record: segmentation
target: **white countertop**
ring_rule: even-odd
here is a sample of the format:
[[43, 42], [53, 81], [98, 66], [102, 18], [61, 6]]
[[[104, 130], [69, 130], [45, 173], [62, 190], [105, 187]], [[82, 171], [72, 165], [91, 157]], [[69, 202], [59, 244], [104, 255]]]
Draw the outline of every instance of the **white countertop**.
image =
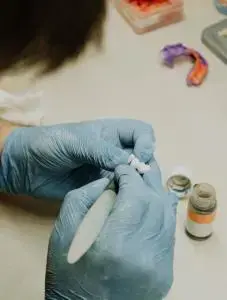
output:
[[[209, 182], [217, 189], [219, 208], [213, 237], [205, 242], [194, 242], [188, 239], [184, 233], [185, 203], [180, 203], [176, 237], [177, 239], [175, 255], [175, 283], [167, 300], [203, 300], [224, 299], [226, 295], [227, 245], [227, 219], [226, 215], [227, 207], [227, 158], [227, 68], [200, 42], [201, 32], [205, 27], [223, 18], [213, 7], [212, 1], [204, 0], [186, 0], [185, 6], [186, 20], [182, 22], [142, 36], [136, 36], [114, 9], [110, 9], [104, 50], [101, 54], [89, 53], [76, 65], [67, 68], [53, 77], [37, 83], [35, 88], [44, 91], [44, 104], [46, 111], [45, 123], [47, 124], [111, 116], [138, 118], [152, 123], [156, 132], [157, 144], [157, 157], [165, 178], [176, 165], [183, 165], [191, 170], [193, 182]], [[41, 300], [43, 295], [46, 249], [53, 218], [51, 213], [44, 217], [37, 216], [14, 205], [8, 206], [6, 201], [1, 201], [0, 206], [1, 275], [0, 286], [0, 298], [13, 300], [24, 299]], [[177, 64], [172, 70], [162, 66], [159, 59], [159, 51], [164, 45], [181, 42], [201, 52], [209, 62], [210, 71], [207, 79], [200, 88], [188, 88], [184, 82], [191, 63]], [[9, 91], [15, 91], [28, 86], [25, 77], [16, 77], [12, 79], [4, 79], [0, 84], [0, 88], [5, 88]], [[44, 205], [43, 211], [52, 210]], [[39, 205], [34, 201], [34, 206]]]

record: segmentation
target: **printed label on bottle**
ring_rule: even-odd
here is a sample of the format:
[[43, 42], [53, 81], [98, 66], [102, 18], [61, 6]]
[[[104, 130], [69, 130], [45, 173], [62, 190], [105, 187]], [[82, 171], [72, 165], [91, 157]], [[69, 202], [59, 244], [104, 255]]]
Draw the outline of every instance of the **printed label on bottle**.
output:
[[211, 214], [207, 215], [203, 215], [195, 213], [196, 212], [189, 211], [188, 213], [188, 217], [186, 225], [186, 228], [189, 233], [196, 237], [204, 238], [210, 235], [213, 231], [213, 222], [215, 218], [216, 213], [215, 212]]
[[196, 213], [190, 210], [188, 212], [188, 218], [193, 221], [199, 224], [208, 224], [213, 222], [215, 218], [216, 214], [216, 212], [214, 212], [210, 214], [205, 215]]

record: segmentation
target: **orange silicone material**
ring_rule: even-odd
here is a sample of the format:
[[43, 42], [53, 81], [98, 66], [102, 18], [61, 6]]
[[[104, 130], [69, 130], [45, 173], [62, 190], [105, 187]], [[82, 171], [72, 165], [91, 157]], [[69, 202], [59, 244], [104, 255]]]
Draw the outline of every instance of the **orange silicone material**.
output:
[[167, 1], [162, 4], [157, 4], [155, 3], [148, 8], [144, 9], [142, 7], [138, 7], [128, 2], [128, 0], [113, 0], [114, 5], [118, 11], [129, 25], [131, 26], [135, 33], [140, 34], [146, 33], [146, 32], [154, 30], [167, 25], [181, 21], [184, 17], [184, 11], [183, 0], [171, 0]]

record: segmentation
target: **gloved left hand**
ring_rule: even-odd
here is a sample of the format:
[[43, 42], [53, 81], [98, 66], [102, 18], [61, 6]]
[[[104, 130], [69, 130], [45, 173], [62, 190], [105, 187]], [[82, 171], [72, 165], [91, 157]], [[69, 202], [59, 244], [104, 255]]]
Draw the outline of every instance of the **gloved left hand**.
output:
[[83, 257], [77, 262], [71, 265], [67, 261], [67, 255], [74, 236], [80, 224], [88, 210], [105, 189], [108, 183], [106, 179], [99, 180], [67, 194], [64, 201], [50, 240], [48, 255], [46, 279], [46, 300], [68, 299], [73, 300], [79, 299], [88, 300], [104, 299], [109, 300], [161, 300], [166, 296], [173, 282], [173, 266], [176, 217], [176, 206], [179, 200], [172, 194], [165, 192], [162, 184], [160, 171], [157, 163], [153, 161], [150, 171], [141, 176], [130, 166], [120, 166], [116, 168], [116, 179], [119, 189], [115, 205], [96, 241]]
[[154, 147], [154, 138], [152, 126], [141, 121], [126, 119], [105, 119], [101, 120], [51, 126], [24, 128], [16, 129], [7, 139], [3, 151], [1, 159], [0, 180], [0, 188], [9, 193], [16, 194], [26, 194], [32, 196], [43, 198], [63, 199], [68, 192], [100, 178], [113, 176], [112, 172], [119, 164], [127, 164], [129, 153], [133, 153], [142, 161], [146, 163], [152, 158]]

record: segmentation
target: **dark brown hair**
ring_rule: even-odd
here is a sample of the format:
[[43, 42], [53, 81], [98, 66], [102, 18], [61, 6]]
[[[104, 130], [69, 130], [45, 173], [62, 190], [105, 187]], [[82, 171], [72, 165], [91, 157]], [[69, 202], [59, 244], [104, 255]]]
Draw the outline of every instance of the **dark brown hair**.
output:
[[30, 66], [41, 63], [44, 68], [44, 72], [50, 72], [55, 70], [67, 61], [77, 57], [84, 50], [86, 45], [90, 42], [96, 45], [101, 45], [103, 30], [103, 25], [106, 13], [106, 7], [105, 0], [0, 0], [0, 72], [8, 70], [15, 66]]

